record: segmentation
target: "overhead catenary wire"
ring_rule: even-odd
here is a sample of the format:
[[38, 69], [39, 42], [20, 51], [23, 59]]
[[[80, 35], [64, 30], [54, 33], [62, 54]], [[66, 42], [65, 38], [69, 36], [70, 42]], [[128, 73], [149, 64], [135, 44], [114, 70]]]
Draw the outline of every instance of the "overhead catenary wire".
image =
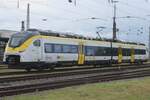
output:
[[[76, 15], [80, 15], [84, 16], [86, 14], [77, 12], [73, 11], [75, 10], [70, 10], [62, 8], [61, 9], [61, 10], [66, 11], [68, 13], [70, 13]], [[48, 5], [45, 5], [37, 3], [38, 5], [47, 6], [48, 8]], [[53, 7], [57, 9], [56, 5], [55, 7], [54, 5]], [[90, 8], [92, 10], [91, 13], [94, 11]], [[80, 6], [85, 6], [83, 5], [82, 5]], [[87, 4], [86, 3], [86, 5], [87, 5]], [[96, 11], [95, 12], [96, 14]], [[88, 11], [88, 13], [89, 13], [89, 12]], [[90, 17], [90, 16], [89, 15], [89, 17]]]
[[[68, 12], [73, 14], [82, 15], [80, 13], [76, 13], [69, 10], [66, 11], [66, 9], [61, 9], [64, 10], [68, 13]], [[36, 12], [31, 12], [34, 14], [36, 14], [34, 13]], [[41, 14], [37, 14], [37, 12], [36, 15], [40, 15]], [[39, 4], [42, 5], [44, 4]]]
[[[66, 14], [68, 14], [69, 17], [67, 17], [63, 18], [62, 16], [52, 15], [49, 17], [52, 19], [59, 19], [59, 21], [67, 21], [69, 22], [75, 19], [86, 18], [84, 17], [88, 14], [86, 13], [81, 13], [75, 9], [73, 9], [73, 10], [61, 7], [60, 8], [60, 9], [56, 6], [55, 5], [51, 6], [59, 10], [66, 12]], [[91, 2], [95, 2], [91, 4], [90, 3], [86, 3], [85, 6], [84, 6], [84, 2], [81, 4], [80, 2], [79, 5], [85, 7], [88, 9], [87, 11], [91, 12], [96, 15], [96, 13], [99, 13], [99, 8], [101, 7], [98, 7], [103, 5], [103, 1], [102, 3], [103, 0], [97, 1], [98, 2], [97, 4], [95, 0], [93, 1], [89, 1]], [[32, 11], [30, 12], [34, 15], [32, 16], [38, 16], [44, 18], [48, 18], [49, 16], [50, 15], [46, 15], [39, 13], [41, 12], [36, 12]], [[41, 3], [41, 4], [37, 2], [37, 3], [34, 4], [41, 5], [48, 7], [50, 5], [44, 4]], [[124, 13], [122, 9], [118, 9], [120, 14], [121, 13], [123, 12]], [[108, 18], [106, 16], [106, 19], [111, 19], [113, 17], [109, 16], [111, 17], [108, 16]], [[130, 13], [126, 13], [129, 12], [125, 9], [124, 11], [126, 11], [125, 14], [132, 14]], [[22, 9], [21, 10], [22, 12], [23, 10], [25, 14], [26, 12], [26, 10]], [[71, 16], [78, 15], [74, 17], [69, 16], [69, 15], [73, 15]], [[94, 16], [97, 17], [101, 17], [99, 16]], [[76, 7], [72, 7], [70, 8], [74, 8]], [[89, 16], [87, 17], [91, 17], [93, 16]], [[104, 23], [108, 23], [110, 22], [106, 22]], [[53, 3], [54, 0], [52, 0]], [[97, 10], [95, 9], [96, 7], [97, 9]], [[17, 9], [19, 10], [21, 9]], [[49, 22], [49, 19], [48, 20]]]
[[[70, 11], [67, 10], [69, 13], [72, 12], [73, 14], [77, 14], [77, 13]], [[45, 5], [37, 2], [35, 2], [36, 4]], [[97, 3], [98, 6], [99, 4], [102, 5], [102, 3]], [[120, 1], [122, 3], [122, 1]], [[129, 6], [129, 4], [127, 4]], [[124, 4], [126, 4], [124, 3]], [[94, 1], [95, 2], [95, 1]], [[96, 3], [95, 3], [96, 4]], [[66, 9], [65, 9], [66, 10]]]
[[[140, 7], [136, 5], [134, 5], [130, 3], [130, 4], [124, 1], [120, 1], [120, 4], [124, 5], [135, 10], [137, 10], [137, 9], [145, 12], [148, 13], [150, 12], [150, 10], [142, 7], [140, 5]], [[142, 13], [143, 13], [143, 12], [142, 11]]]

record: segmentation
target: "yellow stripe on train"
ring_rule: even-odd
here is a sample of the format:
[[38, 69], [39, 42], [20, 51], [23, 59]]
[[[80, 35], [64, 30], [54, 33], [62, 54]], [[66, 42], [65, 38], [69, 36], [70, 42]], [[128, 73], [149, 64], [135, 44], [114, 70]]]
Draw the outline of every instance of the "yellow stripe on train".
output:
[[39, 35], [32, 37], [25, 41], [21, 46], [14, 48], [7, 46], [6, 48], [6, 52], [9, 53], [18, 53], [16, 52], [24, 51], [32, 44], [33, 40], [43, 37]]

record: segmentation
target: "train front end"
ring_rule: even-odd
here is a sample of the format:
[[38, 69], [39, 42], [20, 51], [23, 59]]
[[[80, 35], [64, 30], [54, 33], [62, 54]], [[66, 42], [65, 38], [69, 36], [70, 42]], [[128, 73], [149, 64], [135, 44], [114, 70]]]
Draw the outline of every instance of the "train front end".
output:
[[31, 54], [27, 53], [30, 46], [31, 38], [35, 36], [35, 34], [28, 32], [24, 32], [22, 33], [17, 33], [11, 36], [11, 37], [8, 42], [6, 47], [5, 50], [3, 61], [6, 64], [8, 64], [8, 67], [11, 68], [18, 68], [16, 69], [20, 68], [21, 69], [27, 67], [22, 64], [26, 64], [24, 63], [29, 62], [28, 59], [32, 57], [29, 55]]

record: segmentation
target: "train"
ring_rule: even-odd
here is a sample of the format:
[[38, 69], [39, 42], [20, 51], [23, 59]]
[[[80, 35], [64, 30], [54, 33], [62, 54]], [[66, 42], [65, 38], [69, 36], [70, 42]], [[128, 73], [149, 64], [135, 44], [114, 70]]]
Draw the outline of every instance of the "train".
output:
[[105, 39], [106, 40], [102, 40], [95, 38], [86, 38], [86, 37], [74, 34], [66, 34], [58, 32], [52, 31], [45, 31], [34, 29], [30, 29], [28, 30], [23, 32], [17, 33], [12, 35], [7, 44], [4, 55], [3, 61], [7, 64], [8, 64], [8, 68], [17, 69], [24, 69], [28, 71], [32, 69], [40, 70], [45, 69], [54, 69], [55, 67], [62, 66], [73, 66], [92, 65], [107, 65], [125, 63], [142, 63], [147, 61], [148, 59], [148, 53], [145, 44], [126, 42], [109, 40]]

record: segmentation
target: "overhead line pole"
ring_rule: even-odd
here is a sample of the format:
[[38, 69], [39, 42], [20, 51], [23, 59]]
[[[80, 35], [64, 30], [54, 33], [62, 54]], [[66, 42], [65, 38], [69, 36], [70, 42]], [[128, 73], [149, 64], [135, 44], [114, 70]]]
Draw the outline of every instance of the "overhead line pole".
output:
[[111, 1], [114, 5], [114, 10], [113, 23], [113, 41], [117, 40], [117, 34], [116, 36], [117, 31], [116, 22], [116, 3], [118, 3], [118, 1], [111, 0], [113, 1]]
[[27, 20], [26, 25], [27, 31], [30, 27], [30, 4], [28, 2], [27, 7], [27, 17], [26, 22]]
[[116, 29], [117, 31], [116, 26], [116, 2], [114, 5], [114, 11], [113, 24], [113, 40], [116, 40], [117, 39], [116, 34]]
[[17, 8], [21, 7], [20, 6], [20, 0], [18, 0], [17, 3]]
[[149, 55], [149, 61], [150, 59], [150, 25], [149, 28], [149, 42], [148, 47], [149, 47], [148, 51]]

